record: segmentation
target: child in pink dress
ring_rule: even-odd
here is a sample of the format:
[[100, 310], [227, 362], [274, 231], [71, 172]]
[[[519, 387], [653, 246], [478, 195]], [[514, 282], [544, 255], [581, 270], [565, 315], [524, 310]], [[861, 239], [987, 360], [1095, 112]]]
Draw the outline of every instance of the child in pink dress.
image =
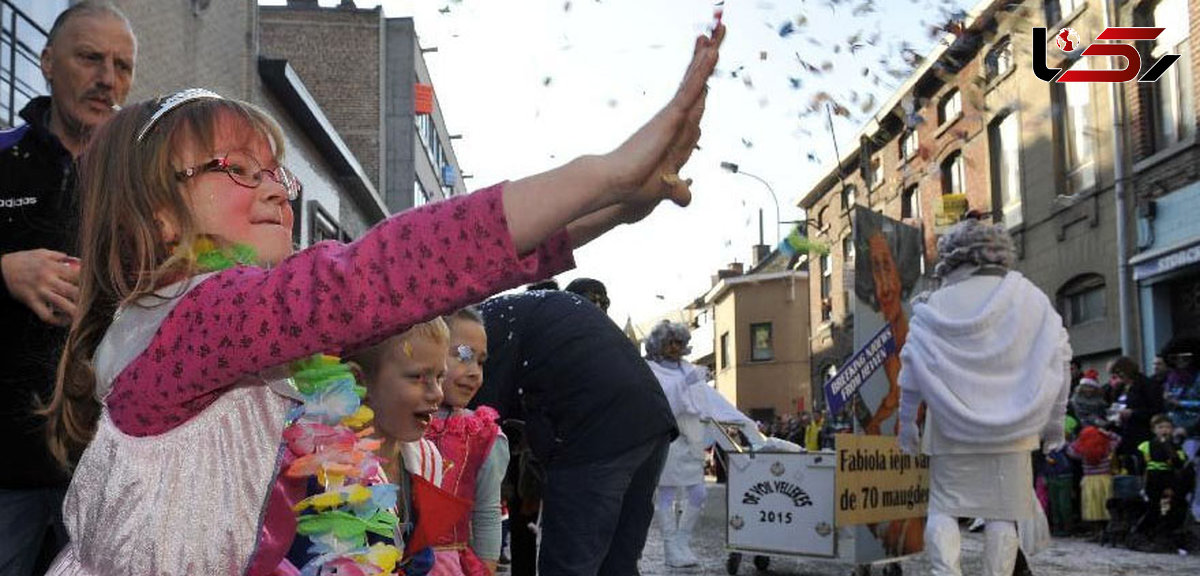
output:
[[445, 318], [450, 329], [450, 337], [443, 405], [426, 434], [426, 438], [434, 442], [447, 462], [443, 488], [474, 504], [472, 514], [460, 521], [452, 532], [435, 543], [436, 563], [431, 574], [435, 576], [487, 576], [494, 574], [500, 554], [501, 534], [500, 485], [509, 461], [508, 441], [499, 430], [497, 411], [484, 405], [473, 411], [466, 407], [482, 385], [482, 367], [487, 355], [487, 340], [482, 317], [474, 308], [464, 308]]
[[[370, 415], [361, 404], [361, 389], [336, 361], [311, 357], [321, 351], [358, 351], [419, 323], [494, 293], [571, 268], [570, 251], [623, 222], [639, 221], [664, 199], [688, 203], [687, 183], [676, 176], [697, 142], [706, 80], [715, 65], [721, 29], [714, 38], [698, 38], [692, 65], [673, 101], [624, 144], [606, 155], [581, 158], [551, 171], [392, 216], [351, 244], [322, 243], [292, 255], [292, 209], [300, 184], [282, 164], [283, 138], [275, 122], [253, 106], [198, 89], [128, 106], [103, 126], [80, 161], [82, 264], [78, 312], [66, 344], [55, 392], [47, 409], [52, 450], [76, 471], [64, 503], [64, 519], [72, 539], [51, 570], [51, 574], [295, 574], [284, 558], [297, 533], [338, 533], [327, 562], [307, 571], [391, 573], [396, 569], [395, 549], [359, 546], [369, 535], [391, 536], [397, 519], [388, 515], [388, 488], [372, 482], [380, 462], [371, 456]], [[327, 492], [309, 494], [312, 479]]]

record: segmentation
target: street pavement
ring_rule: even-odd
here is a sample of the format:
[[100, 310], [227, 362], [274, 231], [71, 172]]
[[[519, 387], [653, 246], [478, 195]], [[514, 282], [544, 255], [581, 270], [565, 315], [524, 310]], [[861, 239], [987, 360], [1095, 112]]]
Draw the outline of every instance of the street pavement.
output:
[[[1200, 575], [1200, 556], [1180, 556], [1172, 554], [1154, 554], [1104, 547], [1082, 538], [1055, 539], [1050, 549], [1030, 559], [1031, 569], [1036, 576], [1063, 576], [1072, 575], [1117, 576]], [[640, 565], [642, 576], [674, 576], [684, 574], [715, 575], [726, 574], [725, 523], [725, 486], [709, 483], [708, 488], [708, 501], [693, 541], [693, 549], [701, 561], [701, 567], [690, 569], [669, 569], [663, 564], [663, 547], [656, 524], [652, 526]], [[781, 556], [770, 556], [767, 574], [792, 575], [851, 575], [855, 567], [845, 563]], [[982, 535], [963, 532], [963, 572], [968, 575], [981, 573]], [[929, 574], [929, 565], [922, 553], [901, 562], [902, 572], [907, 575]], [[758, 573], [749, 555], [742, 560], [738, 574], [751, 575]], [[877, 575], [884, 573], [878, 565], [871, 573]]]

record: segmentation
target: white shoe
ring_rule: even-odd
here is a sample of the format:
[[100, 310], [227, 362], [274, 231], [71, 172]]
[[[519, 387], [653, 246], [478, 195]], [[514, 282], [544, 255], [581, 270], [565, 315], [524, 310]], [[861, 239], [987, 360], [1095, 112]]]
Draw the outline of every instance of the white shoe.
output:
[[683, 505], [683, 510], [674, 539], [678, 564], [672, 565], [679, 567], [691, 567], [699, 565], [699, 561], [690, 546], [691, 538], [702, 508], [690, 506], [686, 501]]
[[667, 567], [678, 567], [682, 565], [679, 562], [678, 553], [675, 542], [676, 535], [678, 531], [675, 507], [673, 504], [666, 508], [656, 507], [655, 511], [655, 515], [658, 520], [659, 526], [662, 536], [664, 551], [664, 562]]

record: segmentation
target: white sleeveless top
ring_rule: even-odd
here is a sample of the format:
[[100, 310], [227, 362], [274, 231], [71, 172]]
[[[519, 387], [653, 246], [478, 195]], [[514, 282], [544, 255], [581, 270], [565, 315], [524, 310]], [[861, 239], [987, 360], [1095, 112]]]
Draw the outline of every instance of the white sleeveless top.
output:
[[[104, 406], [96, 433], [77, 466], [64, 503], [63, 516], [72, 541], [47, 574], [209, 575], [244, 574], [255, 552], [268, 497], [277, 475], [283, 451], [282, 431], [299, 395], [283, 366], [240, 381], [192, 419], [166, 433], [145, 437], [126, 436], [113, 424]], [[148, 307], [132, 306], [122, 308], [95, 353], [98, 398], [103, 403], [117, 375], [146, 349], [160, 324], [184, 294], [206, 277], [202, 276], [158, 291], [170, 300], [147, 299]]]

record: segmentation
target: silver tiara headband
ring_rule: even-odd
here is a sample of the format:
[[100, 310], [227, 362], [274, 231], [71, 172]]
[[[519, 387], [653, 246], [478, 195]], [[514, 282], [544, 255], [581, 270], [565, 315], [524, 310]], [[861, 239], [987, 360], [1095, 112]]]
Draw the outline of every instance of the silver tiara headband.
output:
[[177, 92], [159, 100], [158, 108], [140, 130], [137, 135], [137, 140], [139, 144], [161, 118], [171, 111], [189, 102], [205, 99], [223, 100], [224, 98], [218, 94], [206, 89], [192, 88]]

